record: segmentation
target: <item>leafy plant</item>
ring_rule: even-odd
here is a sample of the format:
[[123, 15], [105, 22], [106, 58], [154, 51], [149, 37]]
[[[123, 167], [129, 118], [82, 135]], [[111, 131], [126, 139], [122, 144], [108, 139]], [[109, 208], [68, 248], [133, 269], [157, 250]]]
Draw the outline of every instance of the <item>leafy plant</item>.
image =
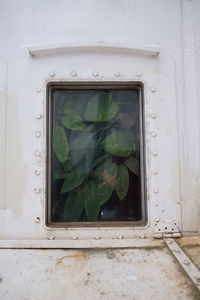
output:
[[137, 144], [134, 126], [135, 122], [131, 118], [131, 112], [123, 112], [123, 104], [119, 103], [117, 99], [113, 99], [112, 95], [109, 91], [104, 92], [98, 92], [86, 101], [83, 111], [76, 104], [76, 100], [63, 102], [59, 105], [54, 117], [53, 136], [52, 146], [54, 154], [53, 161], [53, 178], [54, 182], [59, 182], [59, 197], [65, 201], [62, 210], [62, 221], [78, 221], [83, 214], [88, 222], [98, 220], [102, 207], [106, 203], [110, 200], [112, 195], [116, 194], [119, 202], [125, 201], [130, 187], [130, 173], [139, 176], [139, 163], [136, 145]]

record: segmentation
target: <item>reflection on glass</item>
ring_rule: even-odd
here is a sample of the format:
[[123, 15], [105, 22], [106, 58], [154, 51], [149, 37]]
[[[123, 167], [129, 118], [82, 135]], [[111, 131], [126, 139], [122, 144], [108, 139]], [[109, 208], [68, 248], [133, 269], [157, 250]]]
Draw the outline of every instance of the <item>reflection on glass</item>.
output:
[[52, 126], [51, 159], [51, 214], [52, 222], [73, 222], [106, 221], [130, 221], [141, 220], [141, 194], [140, 171], [140, 144], [139, 111], [139, 97], [137, 89], [113, 89], [98, 90], [76, 89], [72, 90], [55, 88], [52, 92], [51, 101], [51, 122]]

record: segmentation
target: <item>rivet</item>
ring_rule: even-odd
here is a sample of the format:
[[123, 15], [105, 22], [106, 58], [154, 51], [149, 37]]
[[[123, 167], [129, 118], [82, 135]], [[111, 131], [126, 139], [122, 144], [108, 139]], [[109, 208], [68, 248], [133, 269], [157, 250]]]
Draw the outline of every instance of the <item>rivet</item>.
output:
[[36, 217], [35, 219], [35, 223], [39, 223], [40, 221], [40, 217]]
[[123, 239], [123, 235], [120, 235], [116, 238], [120, 239]]
[[40, 193], [41, 191], [41, 189], [40, 188], [36, 188], [34, 189], [35, 193]]
[[49, 75], [50, 77], [54, 77], [55, 76], [55, 72], [51, 72]]
[[42, 116], [41, 114], [37, 114], [35, 118], [38, 120], [39, 120], [43, 117]]
[[151, 133], [152, 137], [156, 137], [157, 135], [157, 133], [155, 132], [153, 132]]
[[55, 236], [51, 236], [47, 238], [50, 240], [54, 240], [55, 238]]
[[77, 76], [77, 72], [76, 71], [72, 71], [71, 74], [72, 77], [76, 77]]
[[35, 170], [35, 175], [39, 176], [40, 174], [41, 173], [37, 170]]
[[138, 71], [136, 75], [138, 76], [136, 77], [141, 77], [142, 74], [139, 72]]
[[98, 77], [99, 73], [98, 72], [94, 72], [93, 75], [94, 77]]
[[41, 136], [41, 132], [39, 131], [38, 130], [35, 134], [36, 137], [40, 137]]
[[155, 192], [153, 193], [158, 193], [160, 191], [157, 189], [152, 190]]
[[115, 77], [119, 77], [120, 75], [119, 71], [118, 73], [117, 71], [115, 74]]
[[157, 118], [156, 117], [156, 114], [152, 114], [151, 117], [153, 119]]
[[35, 154], [38, 158], [41, 154], [41, 152], [37, 150], [36, 149]]
[[146, 238], [146, 234], [142, 233], [139, 237], [142, 239]]
[[158, 170], [156, 169], [151, 172], [156, 175], [157, 173], [158, 175]]
[[154, 222], [158, 223], [160, 221], [159, 218], [155, 218], [154, 221]]
[[150, 90], [152, 93], [156, 92], [156, 89], [153, 87], [151, 87]]
[[153, 156], [157, 156], [158, 154], [159, 153], [155, 151], [153, 152], [152, 153]]
[[101, 238], [101, 236], [98, 236], [98, 235], [93, 238], [96, 240], [102, 239]]
[[77, 240], [79, 238], [77, 236], [73, 236], [72, 238], [73, 240]]
[[40, 93], [41, 92], [41, 88], [37, 87], [39, 88], [36, 88], [36, 92]]
[[184, 259], [183, 264], [188, 265], [191, 263], [187, 260], [185, 260]]

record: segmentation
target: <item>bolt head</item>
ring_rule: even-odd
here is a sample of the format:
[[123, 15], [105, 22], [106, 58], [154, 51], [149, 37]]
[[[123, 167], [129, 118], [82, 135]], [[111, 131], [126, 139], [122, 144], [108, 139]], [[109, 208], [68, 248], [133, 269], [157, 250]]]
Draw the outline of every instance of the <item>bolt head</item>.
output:
[[72, 71], [71, 74], [72, 77], [76, 77], [77, 76], [77, 72], [76, 71]]
[[35, 134], [36, 137], [40, 137], [41, 136], [41, 132], [39, 131], [38, 130]]
[[153, 87], [151, 87], [150, 90], [153, 94], [154, 93], [156, 92], [156, 89]]
[[156, 169], [151, 172], [156, 175], [157, 173], [158, 175], [158, 170]]
[[35, 170], [35, 175], [39, 176], [40, 174], [41, 173], [37, 170]]
[[35, 151], [35, 154], [38, 158], [41, 154], [41, 152], [39, 151]]
[[117, 71], [115, 74], [115, 77], [119, 77], [120, 75], [119, 71], [118, 73]]
[[40, 217], [36, 217], [35, 219], [35, 223], [39, 223], [40, 221]]
[[152, 119], [156, 119], [156, 114], [152, 114], [151, 117]]
[[37, 114], [35, 118], [38, 120], [39, 120], [43, 117], [42, 116], [41, 114]]
[[153, 132], [151, 133], [152, 137], [156, 137], [157, 135], [157, 133], [155, 132]]
[[93, 75], [94, 77], [98, 77], [99, 75], [99, 73], [98, 72], [94, 72]]
[[151, 153], [154, 155], [152, 156], [157, 156], [158, 154], [159, 153], [155, 151]]
[[54, 77], [55, 76], [55, 72], [52, 71], [49, 75], [50, 77]]

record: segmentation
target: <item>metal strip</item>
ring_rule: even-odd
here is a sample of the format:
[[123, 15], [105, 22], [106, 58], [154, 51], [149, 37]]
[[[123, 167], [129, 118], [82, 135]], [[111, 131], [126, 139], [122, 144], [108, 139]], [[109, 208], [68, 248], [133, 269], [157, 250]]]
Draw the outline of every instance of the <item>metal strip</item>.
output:
[[172, 238], [168, 239], [164, 239], [165, 242], [168, 247], [175, 257], [187, 274], [192, 281], [198, 289], [200, 292], [200, 272], [199, 270], [194, 264], [191, 260], [184, 252], [178, 243]]
[[107, 248], [111, 249], [116, 248], [156, 248], [165, 247], [163, 240], [156, 240], [149, 238], [145, 239], [141, 238], [129, 239], [123, 239], [123, 236], [119, 236], [118, 238], [112, 239], [100, 239], [100, 236], [98, 236], [94, 239], [78, 239], [78, 237], [74, 235], [70, 239], [62, 240], [54, 239], [55, 237], [49, 235], [48, 239], [34, 240], [0, 240], [0, 249], [85, 249], [90, 248], [88, 249], [96, 248], [94, 249], [103, 248]]
[[78, 42], [80, 43], [72, 42], [59, 44], [47, 45], [42, 45], [35, 47], [29, 47], [28, 49], [30, 56], [34, 57], [39, 56], [53, 55], [55, 54], [59, 55], [68, 52], [81, 51], [81, 52], [85, 51], [89, 51], [93, 50], [102, 51], [102, 50], [107, 52], [111, 51], [122, 52], [127, 52], [140, 55], [151, 56], [158, 56], [160, 51], [159, 47], [158, 46], [148, 45], [143, 45], [127, 44], [116, 42], [107, 43], [105, 42], [95, 42], [87, 41], [85, 42]]

